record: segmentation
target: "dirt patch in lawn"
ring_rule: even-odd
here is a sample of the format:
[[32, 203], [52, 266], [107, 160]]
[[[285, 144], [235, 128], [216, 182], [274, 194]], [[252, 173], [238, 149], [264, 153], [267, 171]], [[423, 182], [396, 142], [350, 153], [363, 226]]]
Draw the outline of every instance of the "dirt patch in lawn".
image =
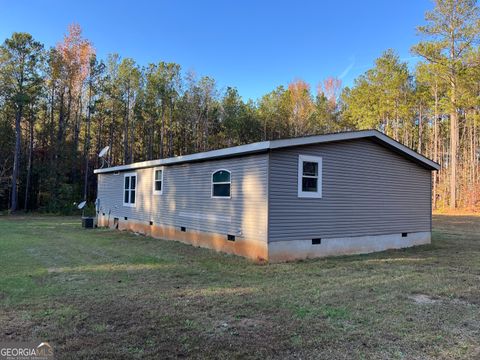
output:
[[424, 294], [416, 294], [411, 296], [410, 295], [410, 299], [414, 301], [415, 303], [423, 305], [423, 304], [427, 304], [427, 305], [439, 303], [442, 301], [440, 299], [436, 299]]
[[[68, 302], [74, 306], [78, 315], [69, 319], [70, 329], [59, 334], [55, 321], [44, 321], [34, 324], [34, 327], [41, 327], [48, 332], [55, 335], [58, 352], [74, 352], [82, 357], [108, 357], [108, 352], [130, 354], [134, 357], [142, 355], [150, 358], [161, 357], [215, 358], [226, 357], [233, 352], [239, 356], [258, 353], [266, 357], [279, 351], [287, 351], [289, 326], [277, 327], [274, 321], [265, 316], [260, 319], [232, 317], [222, 309], [211, 306], [208, 298], [183, 299], [183, 301], [174, 303], [146, 296], [135, 298], [120, 297], [114, 300], [84, 301], [72, 298]], [[284, 343], [265, 342], [265, 338], [283, 339]], [[112, 339], [115, 339], [116, 348], [112, 349]]]

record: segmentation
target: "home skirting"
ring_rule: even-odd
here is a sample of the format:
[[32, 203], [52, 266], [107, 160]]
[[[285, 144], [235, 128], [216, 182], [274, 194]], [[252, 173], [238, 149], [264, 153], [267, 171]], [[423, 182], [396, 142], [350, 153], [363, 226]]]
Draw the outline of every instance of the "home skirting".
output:
[[122, 217], [115, 221], [111, 216], [109, 221], [107, 216], [98, 215], [98, 226], [103, 227], [109, 226], [111, 228], [116, 228], [120, 230], [127, 230], [139, 233], [160, 239], [180, 241], [181, 242], [204, 248], [212, 249], [221, 252], [238, 255], [258, 261], [266, 261], [268, 257], [267, 243], [236, 236], [234, 241], [227, 240], [227, 234], [223, 234], [199, 231], [187, 228], [183, 231], [178, 227], [156, 224], [152, 224], [131, 219], [125, 220]]
[[238, 255], [257, 261], [282, 262], [302, 259], [353, 254], [361, 254], [410, 247], [418, 245], [431, 244], [431, 232], [415, 232], [403, 234], [399, 233], [382, 235], [330, 238], [321, 239], [319, 244], [312, 244], [311, 240], [276, 241], [267, 243], [236, 236], [234, 241], [228, 240], [226, 234], [199, 231], [186, 228], [184, 232], [178, 227], [149, 223], [131, 219], [125, 220], [121, 218], [114, 220], [116, 218], [99, 215], [98, 220], [98, 226], [114, 228], [121, 230], [128, 230], [161, 239], [178, 241], [196, 246], [215, 250], [221, 252]]
[[275, 242], [268, 243], [268, 258], [270, 262], [278, 262], [320, 257], [370, 253], [392, 249], [396, 249], [409, 247], [431, 243], [431, 232], [415, 232], [408, 233], [403, 237], [401, 233], [382, 235], [377, 235], [353, 237], [331, 238], [321, 239], [319, 244], [312, 244], [312, 240], [279, 241]]

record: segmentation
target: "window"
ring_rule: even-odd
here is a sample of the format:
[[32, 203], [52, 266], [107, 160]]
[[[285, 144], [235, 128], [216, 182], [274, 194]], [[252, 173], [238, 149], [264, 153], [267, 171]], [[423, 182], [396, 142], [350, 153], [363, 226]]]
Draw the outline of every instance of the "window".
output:
[[231, 194], [231, 175], [230, 171], [224, 169], [215, 171], [212, 175], [212, 194], [211, 192], [213, 198], [230, 198]]
[[136, 173], [126, 173], [124, 176], [124, 186], [123, 205], [126, 206], [134, 207], [135, 206], [136, 194], [136, 189], [137, 177]]
[[322, 158], [315, 156], [299, 155], [298, 170], [298, 197], [322, 198]]
[[163, 168], [155, 168], [154, 170], [153, 189], [153, 194], [156, 195], [162, 195], [163, 193]]

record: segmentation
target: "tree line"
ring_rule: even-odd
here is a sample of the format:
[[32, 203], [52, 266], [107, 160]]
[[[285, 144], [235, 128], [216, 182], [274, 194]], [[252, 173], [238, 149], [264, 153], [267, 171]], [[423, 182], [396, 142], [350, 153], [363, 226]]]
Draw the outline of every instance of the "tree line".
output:
[[74, 201], [96, 199], [96, 180], [92, 170], [102, 165], [97, 155], [104, 146], [111, 147], [105, 160], [112, 165], [169, 157], [265, 140], [360, 129], [377, 129], [441, 164], [441, 170], [433, 175], [433, 207], [474, 208], [479, 205], [479, 175], [480, 145], [479, 129], [480, 91], [480, 12], [474, 0], [436, 0], [434, 9], [426, 13], [425, 24], [418, 27], [419, 43], [412, 46], [412, 52], [421, 59], [413, 70], [391, 49], [385, 51], [375, 62], [374, 66], [356, 79], [353, 86], [343, 88], [340, 80], [333, 77], [326, 78], [314, 90], [303, 80], [293, 80], [287, 87], [279, 86], [255, 101], [244, 101], [234, 86], [220, 89], [213, 78], [182, 71], [180, 64], [163, 62], [141, 66], [132, 59], [113, 54], [104, 59], [97, 58], [93, 44], [82, 36], [81, 26], [72, 24], [63, 39], [53, 48], [47, 49], [27, 33], [13, 33], [0, 47], [0, 205], [0, 209], [33, 210], [69, 213]]

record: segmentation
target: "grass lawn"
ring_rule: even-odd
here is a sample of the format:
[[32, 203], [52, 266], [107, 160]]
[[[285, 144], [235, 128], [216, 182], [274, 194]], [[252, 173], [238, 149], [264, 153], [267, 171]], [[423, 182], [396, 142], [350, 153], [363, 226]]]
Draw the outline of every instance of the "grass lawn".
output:
[[157, 240], [129, 233], [101, 229], [82, 230], [78, 218], [57, 217], [0, 217], [0, 341], [37, 339], [53, 343], [57, 359], [187, 358], [222, 358], [409, 359], [465, 359], [480, 358], [480, 217], [454, 216], [435, 216], [433, 244], [410, 249], [358, 256], [341, 257], [271, 265], [257, 265], [241, 258], [173, 242]]

